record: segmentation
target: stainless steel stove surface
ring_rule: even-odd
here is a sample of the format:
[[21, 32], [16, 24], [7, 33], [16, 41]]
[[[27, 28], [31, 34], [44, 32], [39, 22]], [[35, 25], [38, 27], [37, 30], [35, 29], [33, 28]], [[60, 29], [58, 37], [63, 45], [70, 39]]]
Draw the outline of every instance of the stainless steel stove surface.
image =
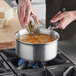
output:
[[0, 76], [76, 76], [76, 67], [69, 59], [65, 57], [63, 53], [62, 54], [61, 50], [58, 50], [58, 55], [53, 60], [46, 62], [29, 62], [22, 59], [18, 57], [17, 56], [15, 53], [15, 49], [7, 49], [5, 50], [1, 50], [0, 53]]

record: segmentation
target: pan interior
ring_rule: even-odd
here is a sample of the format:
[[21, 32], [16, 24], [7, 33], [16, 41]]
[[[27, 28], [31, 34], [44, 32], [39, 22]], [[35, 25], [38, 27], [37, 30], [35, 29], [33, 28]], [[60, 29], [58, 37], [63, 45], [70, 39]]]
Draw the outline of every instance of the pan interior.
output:
[[[53, 30], [43, 29], [45, 28], [41, 28], [37, 29], [37, 31], [35, 33], [45, 34], [50, 35], [56, 38], [57, 41], [59, 38], [59, 34]], [[21, 36], [25, 34], [30, 34], [30, 32], [29, 32], [25, 29], [21, 30], [20, 29], [17, 33], [16, 31], [15, 37], [16, 39]]]

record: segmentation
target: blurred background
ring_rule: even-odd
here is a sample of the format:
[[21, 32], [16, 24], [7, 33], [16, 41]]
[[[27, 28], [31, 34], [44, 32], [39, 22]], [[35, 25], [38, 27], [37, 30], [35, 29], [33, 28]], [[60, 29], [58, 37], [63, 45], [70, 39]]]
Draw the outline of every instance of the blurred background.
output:
[[[40, 23], [41, 28], [42, 27], [45, 27], [46, 21], [45, 17], [46, 18], [45, 14], [46, 16], [46, 9], [45, 0], [31, 0], [31, 2], [35, 11], [37, 16]], [[14, 7], [14, 9], [17, 13], [17, 5], [16, 0], [5, 0], [13, 9]], [[45, 26], [42, 26], [43, 25]]]

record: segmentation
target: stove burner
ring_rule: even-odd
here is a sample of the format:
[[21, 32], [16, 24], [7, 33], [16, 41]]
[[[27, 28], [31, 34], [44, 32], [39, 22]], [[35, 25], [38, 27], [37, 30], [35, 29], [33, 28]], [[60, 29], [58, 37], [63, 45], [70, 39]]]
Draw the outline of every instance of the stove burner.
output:
[[18, 66], [23, 65], [21, 64], [25, 61], [22, 59], [21, 58], [18, 62]]
[[28, 61], [30, 62], [25, 61], [22, 59], [21, 58], [18, 62], [18, 67], [19, 69], [23, 69], [25, 67], [26, 68], [27, 67], [29, 69], [38, 69], [45, 66], [46, 64], [46, 62], [34, 62]]
[[28, 62], [28, 67], [31, 68], [35, 69], [39, 69], [38, 63], [30, 62]]

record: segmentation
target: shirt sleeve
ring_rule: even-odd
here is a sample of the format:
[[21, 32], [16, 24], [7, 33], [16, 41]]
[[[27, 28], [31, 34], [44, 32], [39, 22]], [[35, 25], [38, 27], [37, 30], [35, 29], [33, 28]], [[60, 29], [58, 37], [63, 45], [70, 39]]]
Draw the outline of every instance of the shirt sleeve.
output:
[[18, 0], [16, 0], [17, 5], [18, 4]]
[[[18, 4], [18, 0], [16, 0], [17, 5]], [[31, 1], [33, 0], [29, 0]]]

